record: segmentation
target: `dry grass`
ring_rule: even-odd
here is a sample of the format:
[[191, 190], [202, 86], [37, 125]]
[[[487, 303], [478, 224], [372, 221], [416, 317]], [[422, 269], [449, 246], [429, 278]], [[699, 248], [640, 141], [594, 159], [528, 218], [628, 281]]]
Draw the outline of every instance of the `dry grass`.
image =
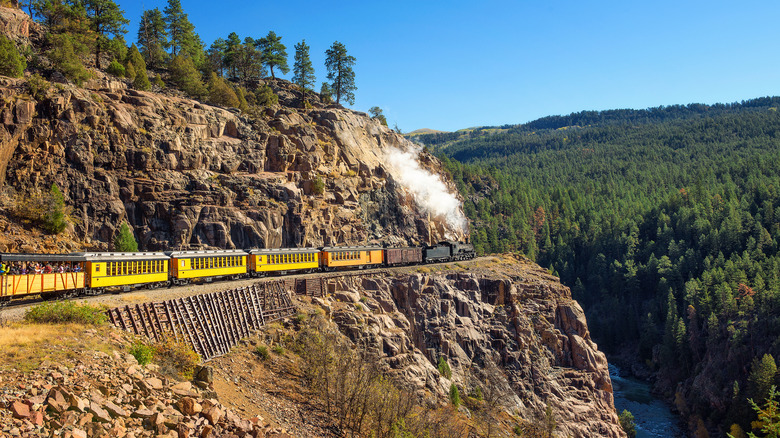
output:
[[103, 328], [98, 330], [83, 325], [73, 324], [38, 324], [16, 323], [3, 328], [0, 332], [0, 369], [7, 368], [13, 368], [23, 371], [28, 371], [38, 367], [44, 360], [59, 362], [78, 358], [81, 351], [88, 350], [97, 350], [105, 352], [109, 352], [116, 348], [108, 344], [108, 329]]
[[121, 300], [127, 302], [133, 303], [137, 302], [141, 303], [149, 300], [149, 298], [143, 294], [137, 293], [131, 293], [129, 294], [125, 294], [121, 296]]

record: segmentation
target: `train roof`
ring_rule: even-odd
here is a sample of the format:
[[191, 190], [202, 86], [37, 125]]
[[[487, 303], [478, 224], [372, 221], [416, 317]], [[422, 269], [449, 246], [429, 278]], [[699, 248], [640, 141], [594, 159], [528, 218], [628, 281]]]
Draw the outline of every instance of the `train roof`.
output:
[[320, 252], [320, 248], [266, 248], [264, 249], [256, 249], [248, 250], [249, 253], [255, 255], [280, 254], [291, 254], [312, 253], [316, 253]]
[[0, 261], [13, 261], [36, 262], [52, 261], [53, 262], [63, 262], [86, 261], [82, 256], [74, 254], [40, 254], [18, 253], [0, 253]]
[[166, 251], [165, 254], [173, 258], [183, 258], [206, 257], [229, 256], [245, 256], [249, 254], [245, 251], [241, 250], [194, 250], [192, 251]]
[[379, 250], [384, 249], [380, 246], [339, 246], [335, 247], [322, 247], [322, 251], [330, 252], [341, 251], [345, 251], [368, 250]]
[[144, 260], [166, 260], [170, 258], [161, 252], [91, 252], [82, 252], [80, 253], [72, 253], [71, 256], [79, 257], [81, 261], [121, 261]]

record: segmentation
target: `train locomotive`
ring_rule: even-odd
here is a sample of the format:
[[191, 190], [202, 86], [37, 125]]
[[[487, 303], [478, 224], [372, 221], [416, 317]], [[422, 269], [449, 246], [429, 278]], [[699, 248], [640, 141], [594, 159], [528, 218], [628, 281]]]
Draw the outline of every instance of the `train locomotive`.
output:
[[198, 282], [292, 274], [387, 267], [466, 260], [475, 257], [474, 246], [468, 243], [444, 241], [434, 245], [421, 247], [343, 246], [311, 248], [230, 250], [180, 251], [123, 253], [97, 252], [86, 252], [67, 254], [26, 254], [0, 253], [0, 307], [12, 299], [39, 296], [45, 299], [128, 291], [138, 288], [154, 288]]

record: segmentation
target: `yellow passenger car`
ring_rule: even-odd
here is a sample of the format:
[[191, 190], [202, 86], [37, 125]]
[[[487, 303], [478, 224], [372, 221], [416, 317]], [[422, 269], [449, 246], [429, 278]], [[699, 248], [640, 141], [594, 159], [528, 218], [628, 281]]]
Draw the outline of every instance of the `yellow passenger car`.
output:
[[254, 275], [265, 275], [269, 273], [284, 273], [290, 271], [303, 271], [312, 272], [319, 269], [319, 259], [320, 253], [318, 248], [302, 248], [300, 249], [259, 249], [249, 251], [249, 272]]
[[105, 288], [118, 288], [126, 291], [141, 286], [156, 287], [166, 285], [168, 281], [168, 258], [165, 254], [158, 252], [116, 253], [82, 253], [74, 254], [84, 257], [87, 288], [87, 292], [99, 293]]
[[85, 287], [85, 275], [83, 271], [83, 258], [70, 255], [22, 254], [0, 254], [0, 304], [13, 298], [39, 294], [44, 296], [75, 295], [83, 291]]
[[208, 250], [206, 251], [181, 251], [165, 252], [171, 258], [171, 277], [175, 284], [183, 284], [195, 279], [202, 279], [210, 283], [214, 278], [229, 277], [237, 278], [241, 275], [247, 273], [247, 252], [240, 250]]
[[343, 267], [357, 267], [359, 268], [372, 267], [383, 264], [383, 248], [375, 246], [346, 246], [342, 247], [323, 247], [321, 253], [321, 257], [323, 269], [328, 270], [333, 270]]

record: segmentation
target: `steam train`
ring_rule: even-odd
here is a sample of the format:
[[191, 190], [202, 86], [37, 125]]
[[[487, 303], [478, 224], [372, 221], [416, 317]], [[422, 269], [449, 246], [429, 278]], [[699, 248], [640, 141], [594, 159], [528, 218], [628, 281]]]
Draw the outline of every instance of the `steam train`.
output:
[[215, 280], [330, 271], [445, 262], [470, 259], [476, 255], [472, 244], [446, 241], [432, 246], [396, 248], [376, 246], [351, 246], [281, 249], [223, 250], [116, 253], [28, 254], [0, 253], [0, 307], [13, 299], [40, 295], [43, 299], [72, 297], [82, 295], [95, 295], [110, 291], [114, 292], [127, 291], [137, 288], [153, 288], [187, 284], [193, 282], [211, 282]]

